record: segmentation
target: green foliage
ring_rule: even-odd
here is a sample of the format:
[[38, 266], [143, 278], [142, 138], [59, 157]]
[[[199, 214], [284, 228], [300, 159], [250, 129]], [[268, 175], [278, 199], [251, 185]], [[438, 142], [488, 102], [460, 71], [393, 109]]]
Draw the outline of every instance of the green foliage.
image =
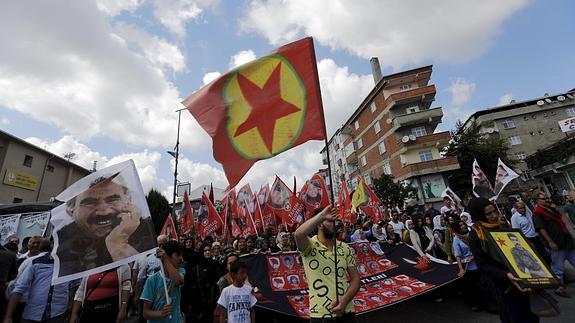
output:
[[470, 194], [472, 187], [471, 178], [473, 161], [476, 159], [480, 167], [492, 183], [494, 182], [498, 157], [508, 166], [514, 165], [517, 161], [508, 159], [507, 154], [509, 148], [507, 140], [501, 139], [496, 135], [488, 135], [480, 133], [480, 127], [476, 122], [471, 123], [467, 129], [463, 129], [463, 123], [459, 120], [456, 125], [456, 129], [452, 131], [452, 139], [449, 145], [444, 151], [446, 156], [457, 156], [460, 165], [460, 169], [449, 172], [447, 176], [450, 188], [462, 197]]
[[400, 183], [394, 182], [394, 178], [390, 175], [383, 174], [380, 178], [374, 180], [374, 191], [378, 196], [381, 200], [384, 205], [397, 206], [401, 208], [403, 205], [405, 200], [411, 198], [417, 198], [417, 189], [411, 186]]
[[159, 234], [163, 226], [168, 215], [171, 214], [172, 210], [167, 199], [158, 191], [154, 189], [151, 189], [146, 196], [146, 200], [152, 217], [156, 234]]

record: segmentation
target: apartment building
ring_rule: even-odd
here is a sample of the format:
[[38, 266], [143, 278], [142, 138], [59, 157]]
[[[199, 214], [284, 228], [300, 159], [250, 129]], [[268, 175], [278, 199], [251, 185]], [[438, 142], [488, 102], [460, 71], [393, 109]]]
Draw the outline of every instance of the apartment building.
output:
[[[376, 57], [371, 60], [375, 86], [351, 116], [328, 142], [334, 186], [337, 190], [345, 180], [350, 187], [355, 187], [359, 176], [363, 177], [366, 183], [371, 184], [372, 180], [384, 174], [392, 175], [396, 180], [412, 185], [418, 189], [419, 203], [439, 201], [441, 192], [448, 186], [447, 179], [444, 173], [459, 168], [457, 157], [444, 157], [439, 153], [450, 141], [450, 132], [435, 132], [443, 117], [442, 107], [432, 107], [436, 92], [435, 85], [430, 84], [432, 65], [392, 74], [383, 77]], [[327, 165], [326, 146], [321, 152]]]
[[17, 137], [0, 130], [0, 167], [2, 179], [0, 186], [0, 204], [47, 201], [56, 196], [73, 183], [86, 175], [90, 174], [90, 170], [86, 169]]
[[575, 169], [559, 166], [548, 168], [544, 171], [531, 169], [526, 162], [527, 158], [539, 151], [547, 149], [561, 142], [574, 133], [573, 131], [563, 132], [560, 126], [560, 121], [575, 117], [575, 88], [564, 93], [552, 95], [546, 94], [540, 97], [520, 102], [512, 101], [509, 104], [477, 111], [466, 120], [463, 127], [468, 127], [472, 122], [476, 122], [480, 127], [480, 131], [490, 136], [494, 136], [507, 140], [510, 147], [508, 158], [515, 159], [519, 162], [514, 166], [522, 175], [523, 184], [527, 187], [545, 187], [549, 192], [566, 189], [570, 190], [575, 188]]

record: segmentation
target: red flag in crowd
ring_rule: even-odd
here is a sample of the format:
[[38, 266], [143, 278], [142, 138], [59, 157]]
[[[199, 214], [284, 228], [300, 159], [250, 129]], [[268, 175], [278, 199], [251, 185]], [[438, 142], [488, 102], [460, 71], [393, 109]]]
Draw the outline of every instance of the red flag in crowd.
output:
[[352, 223], [355, 222], [355, 218], [352, 214], [351, 209], [351, 196], [347, 190], [347, 186], [345, 181], [343, 181], [338, 200], [339, 215], [343, 221]]
[[379, 208], [380, 204], [380, 199], [375, 193], [367, 184], [363, 183], [364, 189], [368, 196], [367, 203], [365, 206], [360, 206], [361, 211], [371, 218], [373, 223], [379, 223], [382, 219], [382, 215]]
[[208, 236], [213, 234], [223, 225], [223, 221], [218, 214], [214, 206], [204, 192], [202, 192], [202, 201], [200, 205], [198, 220], [198, 235], [203, 239]]
[[242, 211], [243, 215], [242, 220], [243, 220], [244, 226], [242, 229], [242, 236], [247, 238], [249, 236], [257, 236], [257, 230], [253, 219], [248, 210], [246, 205], [245, 204]]
[[292, 203], [296, 202], [297, 198], [287, 185], [276, 175], [276, 178], [274, 182], [271, 187], [270, 193], [267, 201], [267, 205], [273, 210], [273, 212], [283, 221], [281, 222], [291, 226], [301, 222], [296, 218], [297, 214], [292, 211]]
[[261, 187], [257, 195], [259, 210], [262, 216], [262, 218], [264, 229], [269, 226], [273, 226], [275, 229], [276, 225], [275, 216], [273, 212], [266, 202], [268, 198], [269, 194], [269, 185], [265, 184], [267, 185]]
[[325, 140], [323, 112], [316, 61], [312, 38], [305, 38], [279, 48], [273, 53], [239, 67], [223, 75], [190, 96], [182, 102], [203, 128], [212, 137], [213, 143], [214, 158], [222, 164], [230, 187], [234, 187], [257, 160], [270, 158], [282, 152], [311, 140]]
[[165, 222], [160, 233], [161, 235], [165, 235], [167, 236], [169, 240], [178, 240], [175, 223], [174, 224], [173, 218], [171, 214], [170, 213], [167, 217]]
[[213, 205], [214, 203], [215, 205], [215, 200], [214, 195], [213, 186], [211, 182], [210, 184], [209, 199]]
[[195, 225], [194, 220], [193, 210], [190, 203], [189, 198], [187, 191], [185, 191], [182, 206], [180, 212], [180, 216], [179, 220], [180, 226], [180, 234], [186, 235], [193, 229]]
[[302, 188], [300, 192], [299, 198], [305, 205], [309, 214], [312, 214], [315, 209], [322, 207], [327, 207], [330, 203], [330, 202], [325, 182], [319, 174], [315, 174]]

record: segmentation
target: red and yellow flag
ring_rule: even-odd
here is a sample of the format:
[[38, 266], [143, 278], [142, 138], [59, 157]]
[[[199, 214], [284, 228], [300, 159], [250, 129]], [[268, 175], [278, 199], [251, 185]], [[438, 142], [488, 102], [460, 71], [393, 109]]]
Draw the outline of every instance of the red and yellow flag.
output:
[[315, 55], [312, 38], [305, 38], [279, 48], [274, 52], [228, 72], [193, 94], [182, 102], [213, 140], [214, 158], [222, 165], [231, 188], [235, 186], [256, 161], [269, 158], [308, 141], [325, 139], [323, 123], [323, 111]]
[[[193, 211], [190, 203], [189, 198], [187, 191], [185, 191], [179, 219], [180, 229], [181, 234], [186, 235], [195, 227]], [[191, 232], [194, 233], [196, 232]]]
[[343, 181], [339, 196], [338, 203], [338, 208], [340, 217], [343, 221], [352, 223], [355, 222], [355, 216], [352, 215], [351, 208], [351, 197], [347, 189], [346, 181]]
[[202, 200], [200, 205], [200, 209], [198, 219], [198, 235], [203, 239], [208, 236], [214, 234], [222, 225], [223, 227], [223, 222], [216, 210], [214, 206], [209, 199], [205, 192], [202, 192]]

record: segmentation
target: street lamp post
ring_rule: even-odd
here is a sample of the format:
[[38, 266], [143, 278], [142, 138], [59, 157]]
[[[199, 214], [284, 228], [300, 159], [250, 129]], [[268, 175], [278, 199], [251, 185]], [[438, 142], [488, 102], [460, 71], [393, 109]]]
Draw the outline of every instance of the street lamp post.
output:
[[178, 114], [177, 140], [174, 151], [172, 152], [167, 152], [175, 158], [174, 182], [173, 195], [172, 211], [172, 215], [174, 222], [175, 224], [176, 222], [176, 209], [175, 211], [177, 196], [177, 187], [178, 179], [177, 181], [178, 171], [179, 148], [180, 125], [181, 117], [181, 111], [187, 109], [185, 108], [181, 109], [175, 111], [179, 113]]

